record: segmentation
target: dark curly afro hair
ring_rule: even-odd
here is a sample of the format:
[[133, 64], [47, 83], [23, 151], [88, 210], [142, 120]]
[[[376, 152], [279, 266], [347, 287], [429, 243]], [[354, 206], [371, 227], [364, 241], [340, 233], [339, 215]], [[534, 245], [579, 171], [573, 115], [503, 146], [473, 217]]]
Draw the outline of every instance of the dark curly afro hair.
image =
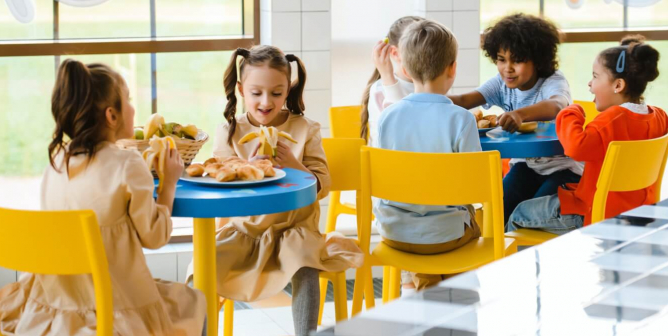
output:
[[534, 16], [520, 13], [504, 17], [496, 24], [484, 30], [482, 46], [486, 56], [496, 63], [498, 51], [505, 50], [510, 51], [513, 61], [518, 62], [533, 61], [538, 77], [543, 78], [551, 76], [558, 68], [557, 54], [558, 46], [561, 42], [561, 34], [555, 25], [544, 19]]

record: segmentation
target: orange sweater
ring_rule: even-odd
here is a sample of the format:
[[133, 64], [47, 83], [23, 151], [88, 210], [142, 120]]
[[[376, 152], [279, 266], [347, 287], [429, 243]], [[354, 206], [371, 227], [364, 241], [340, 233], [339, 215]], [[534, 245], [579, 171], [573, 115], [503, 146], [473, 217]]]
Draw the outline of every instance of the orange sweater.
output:
[[[559, 112], [556, 121], [556, 128], [558, 137], [564, 148], [565, 155], [569, 156], [575, 160], [585, 162], [584, 172], [579, 183], [567, 185], [568, 190], [561, 188], [558, 191], [562, 214], [577, 214], [585, 217], [584, 225], [590, 224], [592, 207], [597, 182], [610, 141], [642, 140], [656, 138], [666, 134], [668, 125], [668, 118], [663, 110], [656, 107], [648, 106], [649, 115], [638, 114], [620, 106], [611, 107], [601, 113], [583, 129], [585, 118], [584, 110], [578, 105], [572, 105]], [[605, 217], [610, 218], [644, 204], [652, 204], [656, 201], [655, 185], [641, 190], [626, 192], [610, 192], [607, 199]]]

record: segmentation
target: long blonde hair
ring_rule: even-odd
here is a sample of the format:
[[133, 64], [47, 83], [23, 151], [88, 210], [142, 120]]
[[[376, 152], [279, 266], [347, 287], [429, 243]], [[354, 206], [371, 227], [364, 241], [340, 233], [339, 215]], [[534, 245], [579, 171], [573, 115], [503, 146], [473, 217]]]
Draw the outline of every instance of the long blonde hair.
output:
[[[368, 129], [368, 118], [369, 120], [368, 104], [370, 96], [370, 92], [371, 86], [381, 78], [378, 70], [375, 69], [364, 91], [361, 104], [361, 132], [360, 136], [364, 139], [367, 139]], [[389, 40], [389, 44], [396, 47], [398, 45], [404, 30], [412, 23], [424, 20], [424, 18], [416, 16], [407, 16], [397, 19], [391, 26], [387, 37]]]

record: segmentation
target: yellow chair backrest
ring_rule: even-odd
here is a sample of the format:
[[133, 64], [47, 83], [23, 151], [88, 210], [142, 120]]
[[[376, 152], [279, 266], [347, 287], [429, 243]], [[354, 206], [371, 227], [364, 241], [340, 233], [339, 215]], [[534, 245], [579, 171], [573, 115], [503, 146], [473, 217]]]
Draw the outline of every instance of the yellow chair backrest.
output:
[[15, 210], [0, 208], [0, 266], [6, 268], [29, 273], [59, 275], [92, 274], [95, 291], [98, 335], [113, 335], [113, 309], [111, 285], [106, 255], [95, 213], [91, 210], [75, 211], [33, 211]]
[[357, 105], [358, 106], [351, 106], [331, 107], [329, 111], [330, 126], [331, 136], [334, 138], [361, 138], [361, 106]]
[[599, 113], [601, 112], [597, 111], [595, 103], [590, 101], [583, 101], [575, 100], [574, 103], [580, 105], [584, 109], [585, 113], [585, 126], [593, 120]]
[[630, 141], [613, 141], [609, 145], [599, 177], [592, 210], [592, 224], [605, 219], [605, 211], [608, 192], [619, 192], [639, 190], [650, 186], [656, 183], [656, 201], [660, 201], [660, 194], [662, 179], [668, 153], [668, 133], [662, 137], [648, 140]]
[[405, 152], [366, 147], [362, 148], [361, 158], [362, 176], [361, 200], [364, 208], [361, 212], [362, 220], [361, 244], [364, 251], [369, 250], [370, 224], [370, 217], [371, 197], [406, 203], [428, 205], [457, 205], [479, 203], [483, 203], [483, 238], [494, 238], [494, 251], [496, 260], [502, 258], [504, 254], [503, 193], [500, 155], [498, 151], [467, 153], [452, 153], [448, 154]]
[[330, 191], [343, 191], [360, 190], [360, 148], [365, 145], [364, 139], [359, 138], [326, 138], [322, 139], [323, 145], [327, 160], [329, 171], [331, 178], [331, 184]]

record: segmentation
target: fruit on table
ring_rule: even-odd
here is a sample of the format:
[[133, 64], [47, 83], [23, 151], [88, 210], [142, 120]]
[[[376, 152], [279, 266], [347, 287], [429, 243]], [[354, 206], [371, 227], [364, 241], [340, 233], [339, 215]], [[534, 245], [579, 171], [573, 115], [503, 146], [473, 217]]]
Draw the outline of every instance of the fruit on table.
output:
[[260, 130], [255, 132], [250, 132], [245, 135], [239, 140], [238, 144], [243, 144], [255, 138], [259, 138], [260, 143], [260, 147], [257, 152], [258, 155], [267, 155], [272, 157], [276, 156], [276, 149], [279, 135], [280, 136], [294, 143], [297, 143], [297, 141], [293, 139], [291, 135], [285, 132], [279, 131], [274, 127], [270, 127], [260, 126]]
[[154, 166], [159, 179], [158, 192], [159, 194], [162, 190], [164, 177], [164, 169], [166, 156], [168, 150], [177, 148], [173, 138], [169, 137], [160, 138], [156, 137], [151, 139], [149, 143], [149, 147], [141, 154], [150, 171]]
[[158, 114], [152, 114], [147, 121], [145, 126], [144, 129], [144, 137], [145, 139], [149, 139], [161, 129], [162, 129], [165, 122], [164, 117]]
[[134, 130], [134, 134], [133, 139], [139, 140], [143, 140], [144, 138], [144, 133], [142, 128], [135, 128]]

